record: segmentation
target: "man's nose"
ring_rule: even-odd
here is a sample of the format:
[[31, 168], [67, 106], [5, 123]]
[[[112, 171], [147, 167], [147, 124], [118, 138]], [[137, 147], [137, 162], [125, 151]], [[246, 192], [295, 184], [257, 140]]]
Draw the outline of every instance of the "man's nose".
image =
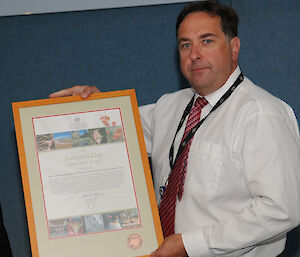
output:
[[193, 61], [195, 61], [199, 59], [201, 59], [202, 55], [200, 47], [201, 46], [193, 45], [191, 49], [190, 55], [190, 59]]

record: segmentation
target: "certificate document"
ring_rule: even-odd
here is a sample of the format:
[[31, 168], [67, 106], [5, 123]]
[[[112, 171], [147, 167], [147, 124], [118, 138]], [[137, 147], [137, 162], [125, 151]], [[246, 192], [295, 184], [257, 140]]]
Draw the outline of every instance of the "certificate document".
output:
[[161, 230], [148, 161], [145, 149], [134, 90], [119, 91], [96, 94], [84, 100], [79, 97], [70, 97], [13, 103], [13, 108], [26, 208], [33, 257], [97, 257], [101, 250], [101, 256], [113, 257], [118, 256], [149, 256], [151, 252], [155, 250], [163, 239]]
[[33, 118], [33, 122], [40, 173], [43, 186], [43, 194], [48, 223], [49, 236], [52, 238], [70, 236], [83, 233], [93, 233], [108, 230], [114, 230], [140, 226], [140, 219], [135, 191], [123, 127], [121, 109], [111, 109]]

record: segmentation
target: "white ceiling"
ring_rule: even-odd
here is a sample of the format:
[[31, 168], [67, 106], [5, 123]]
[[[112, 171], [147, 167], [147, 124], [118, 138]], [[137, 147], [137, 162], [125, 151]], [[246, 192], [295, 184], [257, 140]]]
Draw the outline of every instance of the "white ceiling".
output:
[[87, 10], [100, 9], [115, 8], [137, 6], [153, 5], [183, 2], [190, 2], [190, 0], [0, 0], [0, 16], [24, 15], [25, 14], [49, 13], [60, 12], [76, 11]]

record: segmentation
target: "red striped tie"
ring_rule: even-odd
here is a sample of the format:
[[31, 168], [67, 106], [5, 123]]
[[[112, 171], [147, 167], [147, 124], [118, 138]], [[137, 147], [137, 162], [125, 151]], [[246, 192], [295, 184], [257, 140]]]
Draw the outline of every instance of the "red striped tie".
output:
[[[159, 210], [163, 232], [165, 237], [172, 235], [174, 231], [175, 211], [177, 195], [180, 202], [183, 194], [185, 175], [186, 173], [187, 161], [190, 147], [193, 137], [186, 143], [183, 150], [176, 160], [170, 175], [167, 186], [165, 191], [160, 205]], [[189, 115], [185, 130], [181, 142], [181, 144], [189, 133], [200, 120], [201, 113], [201, 109], [208, 103], [205, 98], [198, 97]]]

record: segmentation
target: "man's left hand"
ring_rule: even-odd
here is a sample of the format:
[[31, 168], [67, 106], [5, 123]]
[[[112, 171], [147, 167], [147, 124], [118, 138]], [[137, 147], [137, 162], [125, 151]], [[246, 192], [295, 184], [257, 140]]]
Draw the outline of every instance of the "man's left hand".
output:
[[151, 254], [152, 257], [187, 257], [187, 254], [182, 241], [182, 237], [181, 234], [175, 234], [166, 238], [163, 242], [158, 249]]

